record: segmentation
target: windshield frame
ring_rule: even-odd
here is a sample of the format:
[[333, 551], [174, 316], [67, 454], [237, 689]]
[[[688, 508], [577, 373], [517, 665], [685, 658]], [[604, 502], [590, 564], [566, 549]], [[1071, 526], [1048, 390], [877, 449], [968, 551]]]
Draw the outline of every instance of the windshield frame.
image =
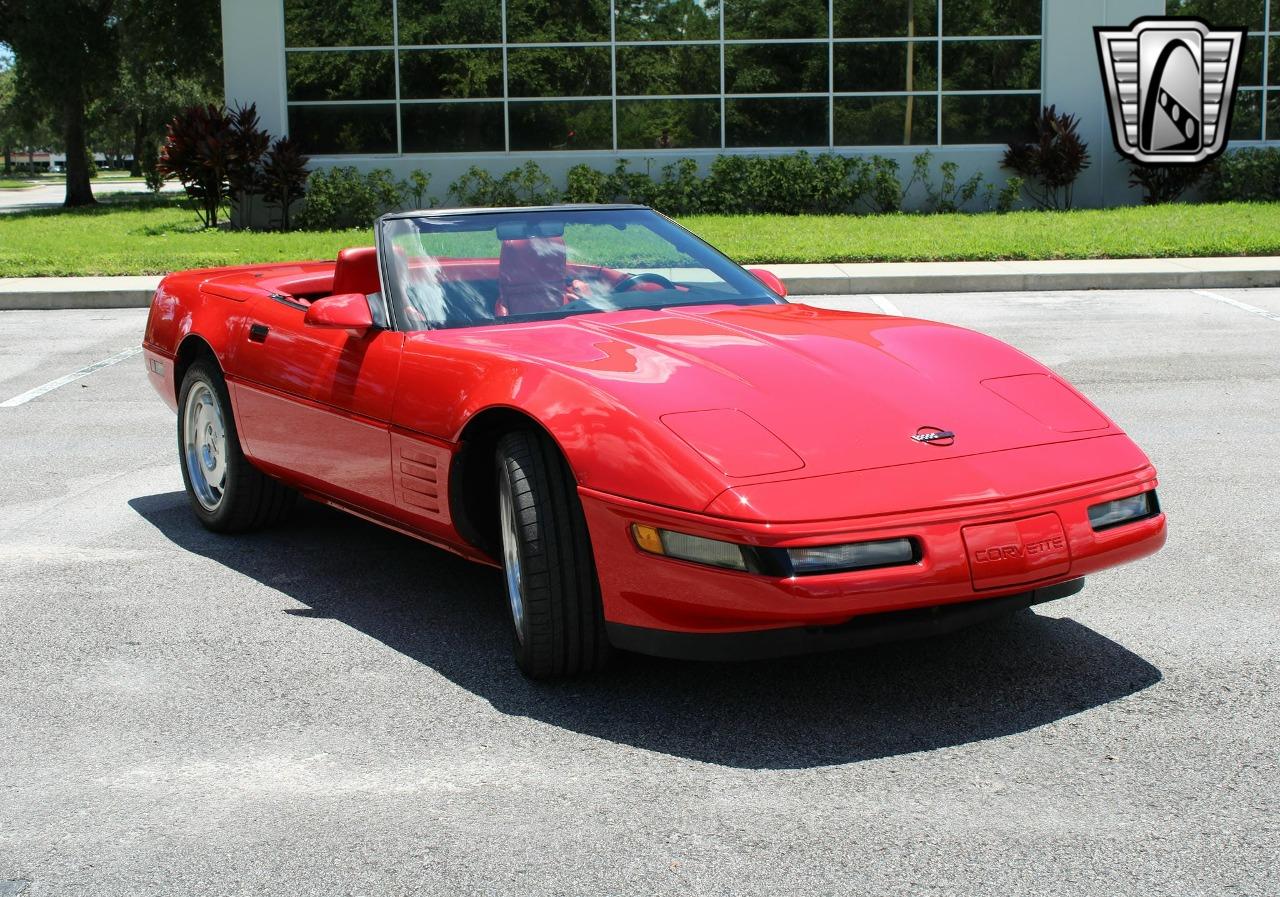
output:
[[759, 296], [741, 296], [714, 302], [702, 300], [664, 302], [652, 305], [636, 305], [636, 309], [655, 309], [708, 305], [745, 305], [788, 304], [785, 298], [775, 293], [736, 262], [697, 235], [669, 217], [649, 207], [636, 204], [562, 204], [547, 206], [485, 208], [447, 208], [388, 213], [375, 222], [374, 234], [384, 299], [393, 331], [415, 333], [551, 322], [577, 316], [610, 313], [629, 309], [555, 310], [535, 314], [513, 315], [491, 320], [443, 325], [436, 323], [411, 323], [405, 320], [401, 299], [396, 293], [400, 288], [389, 265], [387, 226], [390, 222], [407, 219], [453, 218], [474, 216], [524, 214], [537, 215], [564, 213], [626, 211], [648, 213], [680, 232], [717, 260], [730, 268], [730, 275], [746, 277]]

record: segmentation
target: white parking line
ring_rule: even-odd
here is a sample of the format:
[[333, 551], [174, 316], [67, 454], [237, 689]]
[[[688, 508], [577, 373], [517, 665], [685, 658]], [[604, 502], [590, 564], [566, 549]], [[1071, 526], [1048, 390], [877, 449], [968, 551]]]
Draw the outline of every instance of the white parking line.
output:
[[1195, 294], [1221, 302], [1262, 317], [1275, 321], [1280, 322], [1280, 314], [1225, 296], [1206, 290], [1193, 290]]
[[141, 347], [132, 347], [100, 361], [90, 364], [64, 376], [34, 388], [1, 403], [0, 408], [9, 408], [19, 406], [74, 381], [103, 368], [122, 362], [141, 353]]
[[903, 312], [892, 302], [884, 296], [871, 294], [867, 296], [883, 313], [894, 316], [903, 316]]

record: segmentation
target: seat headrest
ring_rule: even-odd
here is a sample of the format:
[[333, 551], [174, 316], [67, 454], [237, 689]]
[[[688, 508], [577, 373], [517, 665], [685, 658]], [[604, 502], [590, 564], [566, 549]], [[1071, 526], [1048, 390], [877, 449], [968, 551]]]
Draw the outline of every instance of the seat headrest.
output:
[[564, 304], [567, 272], [567, 251], [562, 237], [535, 237], [502, 241], [499, 260], [499, 294], [500, 304], [508, 314], [521, 314], [552, 310]]
[[332, 294], [356, 293], [371, 295], [381, 291], [376, 247], [357, 247], [342, 250], [338, 255], [334, 273]]

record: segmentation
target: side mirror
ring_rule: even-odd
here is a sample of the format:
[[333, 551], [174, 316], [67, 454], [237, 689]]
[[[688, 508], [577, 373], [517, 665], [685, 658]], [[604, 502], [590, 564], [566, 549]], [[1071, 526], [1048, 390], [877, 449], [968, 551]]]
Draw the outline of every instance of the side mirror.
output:
[[760, 268], [748, 268], [748, 272], [773, 292], [785, 299], [788, 295], [787, 288], [780, 278], [768, 270]]
[[309, 326], [325, 328], [344, 329], [357, 332], [362, 334], [373, 328], [374, 324], [366, 296], [358, 293], [333, 295], [315, 300], [308, 308], [304, 317], [304, 323]]

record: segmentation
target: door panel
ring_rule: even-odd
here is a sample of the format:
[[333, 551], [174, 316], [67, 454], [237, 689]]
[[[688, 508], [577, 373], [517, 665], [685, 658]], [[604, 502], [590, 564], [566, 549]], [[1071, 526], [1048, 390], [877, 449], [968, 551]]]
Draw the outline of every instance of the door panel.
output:
[[257, 299], [235, 357], [235, 369], [230, 371], [235, 391], [237, 418], [246, 452], [254, 461], [296, 482], [383, 513], [395, 505], [391, 473], [389, 423], [403, 340], [400, 333], [377, 330], [359, 336], [345, 331], [303, 325], [304, 308], [292, 303], [265, 298]]

